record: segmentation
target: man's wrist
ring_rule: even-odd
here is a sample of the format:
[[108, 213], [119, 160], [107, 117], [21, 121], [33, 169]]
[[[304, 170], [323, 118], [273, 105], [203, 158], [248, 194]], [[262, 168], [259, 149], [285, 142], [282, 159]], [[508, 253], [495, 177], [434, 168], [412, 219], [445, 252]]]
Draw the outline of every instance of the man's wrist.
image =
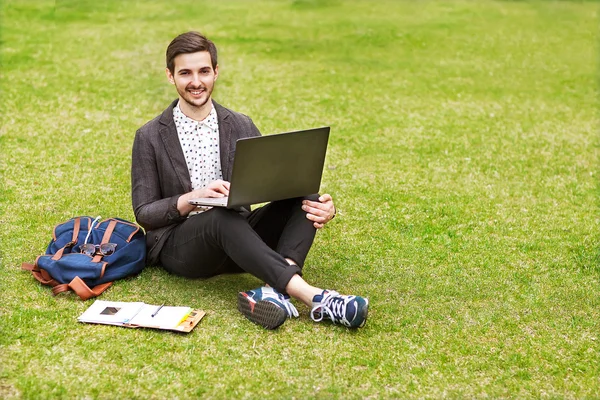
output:
[[184, 194], [180, 195], [177, 201], [177, 208], [181, 216], [184, 217], [188, 215], [191, 210], [195, 209], [193, 205], [189, 204], [188, 200], [189, 196], [187, 192], [186, 194]]

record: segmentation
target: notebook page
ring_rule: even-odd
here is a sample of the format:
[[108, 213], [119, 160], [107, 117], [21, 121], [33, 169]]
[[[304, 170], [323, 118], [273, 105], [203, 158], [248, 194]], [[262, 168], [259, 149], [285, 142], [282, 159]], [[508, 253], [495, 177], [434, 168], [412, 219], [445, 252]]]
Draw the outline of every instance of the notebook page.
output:
[[97, 300], [77, 319], [81, 322], [96, 323], [119, 325], [126, 323], [136, 315], [145, 305], [143, 302], [120, 302]]
[[128, 322], [129, 324], [150, 327], [156, 327], [166, 329], [171, 329], [177, 327], [191, 312], [193, 308], [187, 307], [179, 307], [163, 306], [153, 318], [152, 315], [157, 311], [160, 306], [158, 305], [145, 305], [135, 316], [133, 319]]

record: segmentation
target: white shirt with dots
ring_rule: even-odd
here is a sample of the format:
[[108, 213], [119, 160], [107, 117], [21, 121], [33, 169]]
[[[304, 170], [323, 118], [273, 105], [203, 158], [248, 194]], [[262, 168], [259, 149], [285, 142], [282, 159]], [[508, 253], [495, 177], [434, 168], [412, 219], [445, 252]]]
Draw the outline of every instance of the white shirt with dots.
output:
[[213, 107], [207, 117], [201, 121], [197, 121], [186, 116], [177, 104], [173, 111], [173, 115], [180, 143], [184, 154], [190, 177], [193, 190], [202, 188], [206, 186], [211, 182], [219, 179], [223, 179], [220, 160], [219, 141], [219, 131], [216, 111]]

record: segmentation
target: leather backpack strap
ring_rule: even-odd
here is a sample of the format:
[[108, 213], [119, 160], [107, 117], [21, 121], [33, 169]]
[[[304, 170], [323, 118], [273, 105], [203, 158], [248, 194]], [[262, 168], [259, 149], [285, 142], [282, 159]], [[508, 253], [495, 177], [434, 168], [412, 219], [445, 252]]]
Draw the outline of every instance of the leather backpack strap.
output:
[[114, 220], [111, 220], [104, 234], [102, 239], [101, 244], [109, 243], [113, 232], [117, 224], [117, 220], [112, 219]]
[[38, 271], [32, 271], [32, 273], [36, 279], [42, 283], [47, 285], [54, 286], [61, 284], [51, 276], [46, 270], [40, 269], [38, 273]]
[[23, 262], [21, 268], [22, 270], [26, 270], [31, 271], [37, 270], [37, 266], [33, 264]]
[[113, 282], [109, 282], [102, 284], [96, 286], [90, 289], [88, 285], [79, 277], [75, 277], [68, 285], [69, 289], [73, 290], [82, 300], [87, 300], [90, 298], [98, 296], [101, 294], [111, 286]]
[[52, 260], [59, 260], [62, 256], [64, 252], [64, 251], [67, 247], [69, 248], [74, 246], [77, 242], [80, 229], [80, 227], [81, 221], [79, 217], [76, 217], [74, 222], [74, 226], [72, 238], [71, 242], [67, 243], [64, 247], [58, 250], [52, 258]]
[[[110, 242], [110, 239], [115, 228], [117, 224], [117, 221], [113, 219], [109, 223], [105, 232], [102, 239], [101, 244], [105, 244]], [[99, 262], [103, 258], [102, 254], [96, 254], [93, 259], [92, 261], [95, 262]]]
[[31, 272], [34, 278], [44, 285], [55, 286], [60, 285], [60, 283], [54, 279], [52, 277], [46, 270], [40, 269], [35, 265], [27, 263], [22, 263], [22, 269], [27, 270]]
[[61, 284], [54, 286], [52, 289], [52, 291], [55, 296], [59, 294], [60, 293], [66, 292], [70, 290], [68, 284]]

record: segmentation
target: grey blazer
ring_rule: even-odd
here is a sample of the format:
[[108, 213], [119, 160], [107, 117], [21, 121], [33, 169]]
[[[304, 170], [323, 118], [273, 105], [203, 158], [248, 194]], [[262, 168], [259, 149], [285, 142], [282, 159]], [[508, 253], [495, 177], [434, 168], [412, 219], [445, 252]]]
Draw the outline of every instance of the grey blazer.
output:
[[[174, 227], [186, 219], [179, 214], [177, 203], [179, 196], [192, 190], [190, 177], [173, 118], [173, 109], [179, 100], [175, 100], [163, 113], [147, 123], [136, 132], [132, 153], [131, 179], [132, 183], [132, 202], [136, 220], [145, 229], [148, 253], [147, 262], [151, 264], [160, 264], [159, 254]], [[249, 117], [221, 106], [213, 101], [213, 105], [216, 110], [219, 128], [221, 170], [226, 181], [230, 180], [234, 154], [237, 139], [247, 137], [260, 136], [260, 132]]]

